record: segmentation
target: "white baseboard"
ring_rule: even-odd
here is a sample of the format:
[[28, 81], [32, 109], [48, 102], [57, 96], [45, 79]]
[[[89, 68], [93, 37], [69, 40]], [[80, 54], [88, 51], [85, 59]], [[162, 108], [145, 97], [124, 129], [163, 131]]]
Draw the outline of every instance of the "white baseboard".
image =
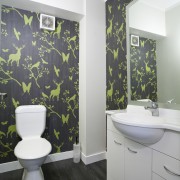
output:
[[[47, 160], [46, 158], [45, 164], [48, 163], [49, 163], [62, 160], [73, 158], [73, 151], [66, 151], [68, 152], [57, 153], [48, 155]], [[106, 152], [104, 152], [106, 151], [94, 154], [87, 156], [85, 156], [82, 152], [81, 155], [81, 159], [84, 163], [86, 165], [99, 161], [106, 159]], [[0, 164], [0, 173], [2, 173], [15, 170], [22, 169], [22, 167], [19, 162], [20, 161], [15, 161], [11, 162]]]
[[46, 158], [45, 164], [48, 163], [49, 163], [62, 160], [73, 158], [73, 151], [67, 151], [65, 152], [52, 154], [48, 155], [47, 160]]
[[[57, 153], [48, 155], [47, 160], [46, 158], [45, 164], [48, 163], [49, 163], [62, 160], [73, 158], [73, 151], [66, 151], [68, 152]], [[22, 169], [22, 167], [19, 162], [20, 161], [15, 161], [11, 162], [0, 164], [0, 173], [2, 173], [15, 170]]]
[[22, 169], [22, 167], [18, 161], [14, 161], [12, 162], [11, 162], [0, 164], [0, 173], [2, 173], [15, 170]]
[[88, 156], [84, 155], [85, 154], [81, 152], [81, 159], [84, 163], [86, 165], [96, 162], [106, 159], [106, 151], [98, 153], [95, 154], [89, 155]]

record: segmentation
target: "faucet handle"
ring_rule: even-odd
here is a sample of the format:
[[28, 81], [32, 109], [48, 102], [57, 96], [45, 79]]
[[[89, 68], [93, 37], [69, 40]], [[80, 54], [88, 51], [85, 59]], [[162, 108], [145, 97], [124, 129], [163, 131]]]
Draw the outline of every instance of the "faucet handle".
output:
[[152, 104], [152, 108], [155, 109], [159, 108], [158, 107], [158, 103], [156, 102], [151, 101], [153, 102], [150, 104]]

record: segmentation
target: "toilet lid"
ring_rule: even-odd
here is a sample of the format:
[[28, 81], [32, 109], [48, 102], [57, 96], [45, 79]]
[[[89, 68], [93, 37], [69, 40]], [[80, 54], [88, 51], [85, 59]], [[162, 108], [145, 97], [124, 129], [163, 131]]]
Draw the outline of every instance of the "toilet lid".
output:
[[31, 139], [24, 139], [17, 144], [14, 150], [15, 155], [17, 158], [24, 159], [35, 159], [43, 157], [47, 155], [51, 152], [52, 147], [51, 145], [46, 139], [42, 138], [33, 138]]

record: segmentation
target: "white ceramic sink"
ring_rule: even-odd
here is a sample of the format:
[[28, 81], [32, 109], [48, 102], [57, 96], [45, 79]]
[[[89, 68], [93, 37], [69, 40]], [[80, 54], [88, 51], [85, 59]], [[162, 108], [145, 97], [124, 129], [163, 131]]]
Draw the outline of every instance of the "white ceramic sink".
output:
[[162, 118], [157, 117], [153, 117], [145, 115], [141, 115], [125, 113], [119, 113], [111, 116], [114, 124], [117, 129], [126, 137], [138, 142], [146, 144], [153, 144], [157, 142], [161, 139], [164, 134], [164, 127], [163, 129], [161, 125], [165, 122], [164, 121]]
[[162, 138], [165, 131], [166, 130], [176, 131], [180, 133], [180, 111], [178, 110], [173, 110], [161, 108], [159, 108], [159, 116], [152, 116], [151, 112], [149, 110], [145, 110], [143, 106], [140, 106], [128, 105], [126, 111], [122, 111], [118, 113], [112, 114], [111, 116], [114, 126], [126, 137], [135, 141], [145, 144], [153, 144], [157, 142]]

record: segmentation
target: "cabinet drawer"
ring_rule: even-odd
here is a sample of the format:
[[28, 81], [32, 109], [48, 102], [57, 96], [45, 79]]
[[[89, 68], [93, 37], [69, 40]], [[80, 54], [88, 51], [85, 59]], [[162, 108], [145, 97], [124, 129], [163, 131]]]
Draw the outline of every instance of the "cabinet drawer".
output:
[[165, 179], [154, 173], [153, 172], [152, 179], [153, 180], [165, 180]]
[[166, 155], [161, 153], [154, 150], [153, 153], [153, 172], [154, 172], [158, 174], [162, 177], [166, 179], [167, 180], [180, 180], [180, 161]]
[[170, 130], [165, 130], [165, 132], [163, 136], [160, 141], [152, 145], [150, 145], [150, 147], [159, 152], [162, 152], [164, 154], [169, 155], [169, 156], [174, 158], [180, 160], [180, 132], [178, 132]]

